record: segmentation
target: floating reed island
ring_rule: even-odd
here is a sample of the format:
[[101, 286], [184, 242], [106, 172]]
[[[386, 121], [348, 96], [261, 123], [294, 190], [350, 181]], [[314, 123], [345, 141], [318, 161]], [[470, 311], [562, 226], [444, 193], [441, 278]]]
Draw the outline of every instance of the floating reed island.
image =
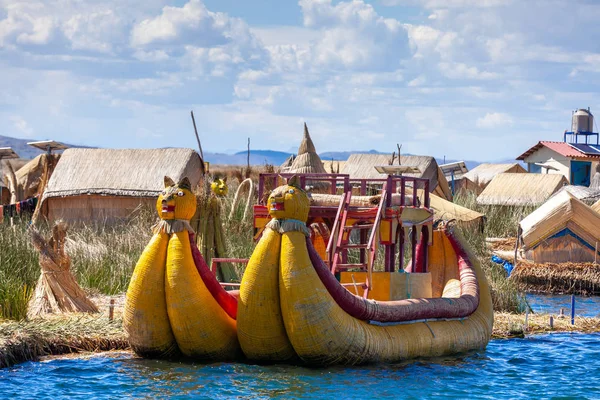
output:
[[122, 328], [122, 321], [120, 317], [110, 320], [106, 315], [80, 313], [76, 314], [48, 316], [31, 320], [0, 322], [0, 368], [8, 367], [22, 362], [39, 360], [42, 356], [89, 352], [97, 352], [129, 349], [127, 338]]
[[514, 280], [523, 291], [531, 292], [561, 294], [578, 294], [588, 296], [594, 295], [595, 296], [600, 295], [600, 265], [592, 263], [550, 263], [538, 264], [523, 260], [518, 262], [517, 266], [513, 271], [510, 279]]

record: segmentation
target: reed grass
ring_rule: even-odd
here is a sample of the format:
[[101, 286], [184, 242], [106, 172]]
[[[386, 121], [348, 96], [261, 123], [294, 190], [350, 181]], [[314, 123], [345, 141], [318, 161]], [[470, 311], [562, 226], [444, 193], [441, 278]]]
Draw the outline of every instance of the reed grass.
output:
[[521, 313], [525, 312], [529, 306], [523, 293], [514, 280], [508, 279], [506, 272], [502, 266], [491, 261], [491, 252], [486, 245], [486, 237], [505, 238], [513, 238], [517, 236], [519, 222], [536, 208], [532, 206], [526, 206], [522, 207], [484, 206], [477, 204], [476, 200], [477, 196], [474, 192], [462, 191], [454, 198], [455, 203], [479, 212], [486, 216], [486, 221], [483, 233], [474, 227], [464, 226], [457, 227], [480, 259], [490, 285], [494, 310], [504, 312]]

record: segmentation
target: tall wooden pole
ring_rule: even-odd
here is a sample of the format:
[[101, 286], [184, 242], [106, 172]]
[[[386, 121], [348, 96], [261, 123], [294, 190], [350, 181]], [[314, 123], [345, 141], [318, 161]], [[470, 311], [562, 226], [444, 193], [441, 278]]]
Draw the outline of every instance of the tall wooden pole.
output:
[[192, 110], [191, 112], [191, 116], [193, 123], [195, 134], [199, 148], [200, 154], [201, 157], [203, 162], [204, 162], [203, 152], [196, 125], [194, 115]]

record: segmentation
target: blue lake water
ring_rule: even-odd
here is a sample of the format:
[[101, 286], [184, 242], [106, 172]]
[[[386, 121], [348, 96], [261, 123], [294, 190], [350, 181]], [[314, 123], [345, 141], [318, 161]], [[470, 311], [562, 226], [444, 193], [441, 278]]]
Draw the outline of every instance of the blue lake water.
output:
[[[527, 299], [534, 313], [539, 313], [558, 314], [563, 307], [565, 315], [570, 316], [571, 310], [571, 295], [553, 295], [531, 294], [527, 294]], [[600, 317], [600, 297], [596, 296], [590, 297], [575, 296], [575, 314], [584, 317]]]
[[410, 361], [398, 364], [340, 368], [316, 369], [292, 366], [263, 366], [234, 363], [226, 364], [199, 365], [137, 359], [127, 355], [98, 356], [87, 359], [57, 359], [45, 362], [30, 362], [0, 371], [0, 398], [32, 398], [177, 398], [330, 398], [343, 399], [350, 398], [463, 399], [467, 398], [512, 399], [600, 399], [600, 334], [556, 333], [517, 339], [491, 341], [486, 350], [453, 357]]

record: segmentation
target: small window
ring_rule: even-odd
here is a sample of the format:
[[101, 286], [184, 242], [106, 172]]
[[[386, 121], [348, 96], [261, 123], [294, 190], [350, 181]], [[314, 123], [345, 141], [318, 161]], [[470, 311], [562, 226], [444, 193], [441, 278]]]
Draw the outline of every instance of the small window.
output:
[[533, 173], [539, 173], [543, 172], [540, 170], [542, 169], [541, 166], [537, 165], [534, 163], [528, 163], [528, 172]]

